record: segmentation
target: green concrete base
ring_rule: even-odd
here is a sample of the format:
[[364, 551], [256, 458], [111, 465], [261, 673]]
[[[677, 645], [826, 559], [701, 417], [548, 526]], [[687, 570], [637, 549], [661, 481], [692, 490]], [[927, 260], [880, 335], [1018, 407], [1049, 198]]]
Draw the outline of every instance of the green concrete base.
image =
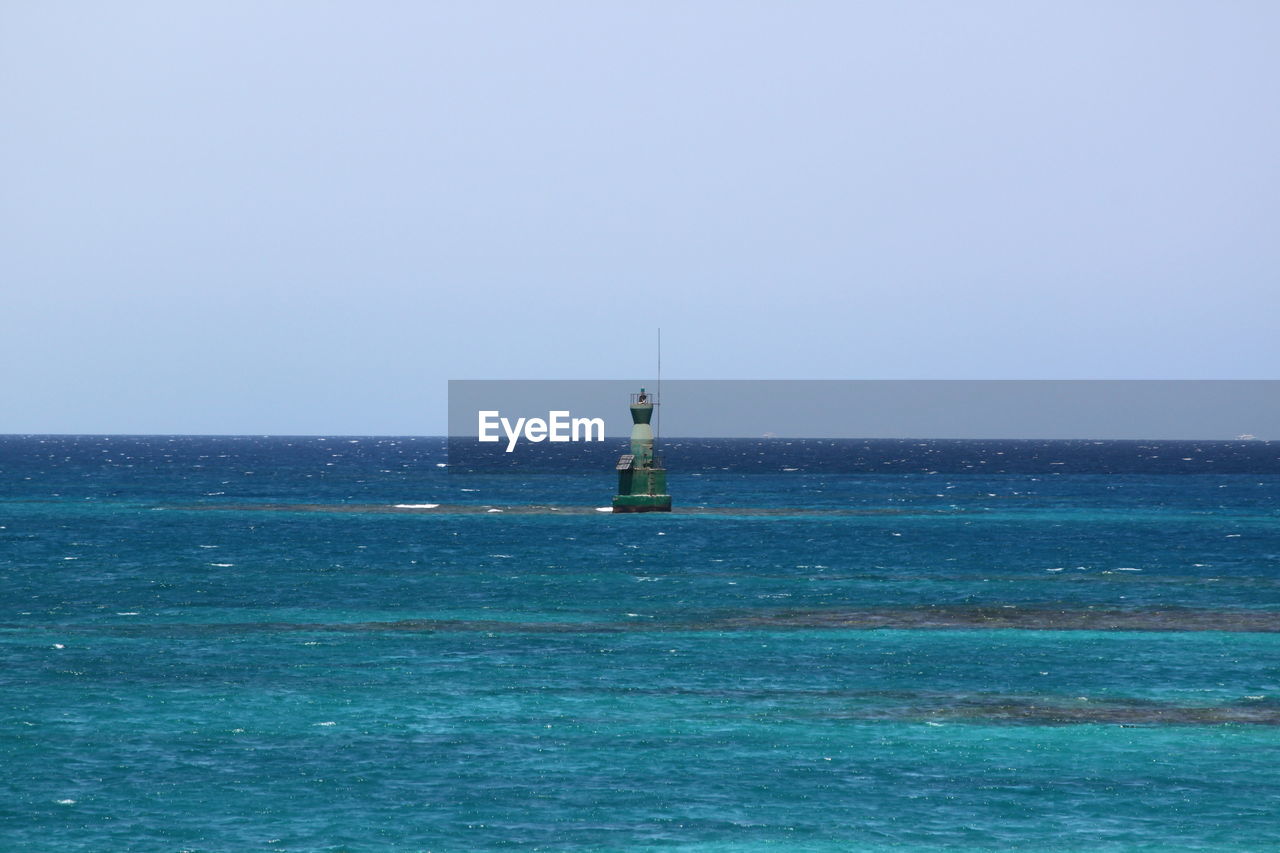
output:
[[671, 512], [671, 495], [614, 495], [612, 502], [612, 512], [617, 513], [640, 512]]

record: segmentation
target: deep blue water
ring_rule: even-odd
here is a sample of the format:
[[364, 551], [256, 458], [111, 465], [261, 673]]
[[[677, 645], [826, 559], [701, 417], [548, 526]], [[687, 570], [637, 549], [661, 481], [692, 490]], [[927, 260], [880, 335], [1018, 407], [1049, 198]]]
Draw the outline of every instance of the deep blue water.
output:
[[1280, 851], [1280, 447], [1270, 443], [670, 441], [666, 450], [675, 505], [685, 513], [620, 516], [595, 512], [613, 494], [612, 464], [597, 473], [476, 475], [449, 473], [442, 438], [0, 437], [0, 850], [361, 850]]

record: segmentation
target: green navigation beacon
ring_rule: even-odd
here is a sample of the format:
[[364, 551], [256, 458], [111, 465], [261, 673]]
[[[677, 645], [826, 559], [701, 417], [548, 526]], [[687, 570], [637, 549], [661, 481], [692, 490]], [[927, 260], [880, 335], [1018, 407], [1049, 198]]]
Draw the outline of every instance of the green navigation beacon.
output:
[[611, 501], [613, 513], [634, 512], [671, 512], [671, 496], [666, 493], [666, 472], [659, 457], [654, 456], [654, 437], [651, 422], [656, 401], [643, 387], [638, 394], [632, 394], [630, 408], [633, 424], [630, 441], [630, 452], [621, 456], [616, 466], [619, 478], [618, 492]]

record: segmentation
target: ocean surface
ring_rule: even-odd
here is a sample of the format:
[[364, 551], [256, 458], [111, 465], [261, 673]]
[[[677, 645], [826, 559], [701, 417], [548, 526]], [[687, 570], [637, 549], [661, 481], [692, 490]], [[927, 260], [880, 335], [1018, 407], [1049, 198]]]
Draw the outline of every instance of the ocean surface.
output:
[[665, 445], [676, 513], [615, 516], [604, 512], [616, 483], [610, 459], [599, 472], [472, 474], [449, 471], [444, 438], [3, 436], [0, 448], [0, 851], [1257, 851], [1280, 850], [1280, 444], [1263, 442], [896, 442], [673, 440]]

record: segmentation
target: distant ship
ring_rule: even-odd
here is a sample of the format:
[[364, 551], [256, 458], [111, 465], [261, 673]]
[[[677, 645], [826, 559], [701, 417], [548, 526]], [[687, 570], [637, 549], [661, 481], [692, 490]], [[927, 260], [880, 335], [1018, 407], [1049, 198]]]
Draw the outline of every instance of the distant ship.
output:
[[1237, 436], [1237, 440], [1247, 440], [1249, 441], [1258, 440], [1255, 434], [1244, 433]]

